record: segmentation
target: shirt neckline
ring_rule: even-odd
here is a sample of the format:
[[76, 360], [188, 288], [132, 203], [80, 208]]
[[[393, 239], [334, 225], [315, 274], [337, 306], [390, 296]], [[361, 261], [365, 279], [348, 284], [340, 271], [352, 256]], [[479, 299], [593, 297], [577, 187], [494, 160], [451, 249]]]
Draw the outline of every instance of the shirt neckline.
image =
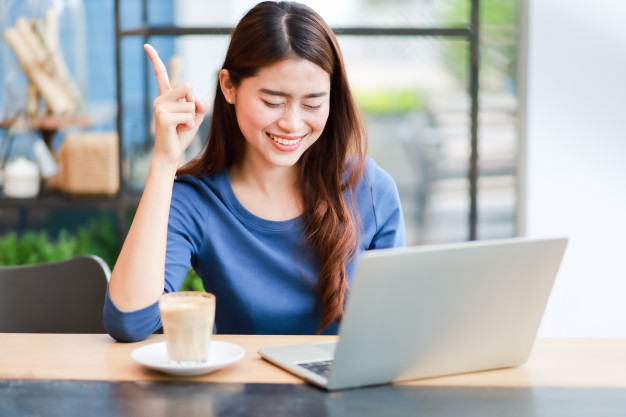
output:
[[228, 173], [228, 169], [224, 168], [221, 172], [217, 174], [218, 184], [227, 204], [235, 215], [248, 224], [259, 229], [271, 231], [285, 231], [294, 229], [300, 224], [301, 215], [292, 219], [281, 221], [268, 220], [260, 217], [254, 214], [244, 207], [237, 198], [233, 190]]

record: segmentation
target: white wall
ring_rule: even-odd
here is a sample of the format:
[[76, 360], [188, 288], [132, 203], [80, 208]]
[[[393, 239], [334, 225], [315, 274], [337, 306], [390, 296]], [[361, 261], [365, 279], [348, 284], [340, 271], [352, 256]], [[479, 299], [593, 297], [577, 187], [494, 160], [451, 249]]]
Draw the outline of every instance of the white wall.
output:
[[571, 239], [540, 330], [540, 336], [626, 337], [626, 0], [529, 0], [528, 29], [526, 196], [525, 209], [526, 234], [530, 236], [565, 235]]

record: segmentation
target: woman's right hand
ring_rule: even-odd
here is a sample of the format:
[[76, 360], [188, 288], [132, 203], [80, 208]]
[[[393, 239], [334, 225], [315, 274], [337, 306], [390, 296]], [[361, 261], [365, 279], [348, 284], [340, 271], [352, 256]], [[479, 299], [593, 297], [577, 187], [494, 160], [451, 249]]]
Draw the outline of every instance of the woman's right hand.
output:
[[166, 68], [154, 48], [147, 43], [144, 48], [152, 63], [158, 87], [159, 95], [154, 101], [155, 133], [155, 139], [154, 158], [159, 158], [163, 162], [177, 166], [185, 150], [191, 143], [210, 106], [208, 101], [204, 98], [196, 99], [190, 84], [183, 84], [174, 88], [171, 87]]

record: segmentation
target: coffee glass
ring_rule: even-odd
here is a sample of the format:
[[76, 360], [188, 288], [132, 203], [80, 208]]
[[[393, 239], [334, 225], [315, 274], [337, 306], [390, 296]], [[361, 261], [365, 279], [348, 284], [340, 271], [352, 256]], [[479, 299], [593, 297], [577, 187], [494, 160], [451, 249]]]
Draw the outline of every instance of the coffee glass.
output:
[[208, 356], [210, 341], [213, 330], [216, 300], [214, 295], [206, 292], [186, 291], [182, 291], [163, 294], [159, 300], [159, 307], [168, 353], [170, 360], [177, 362], [205, 362]]

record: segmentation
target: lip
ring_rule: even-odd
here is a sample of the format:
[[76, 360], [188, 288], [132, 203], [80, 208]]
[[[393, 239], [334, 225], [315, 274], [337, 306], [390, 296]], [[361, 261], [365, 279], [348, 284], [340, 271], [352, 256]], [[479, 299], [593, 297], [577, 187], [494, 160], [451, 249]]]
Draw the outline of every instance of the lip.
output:
[[267, 132], [266, 134], [273, 144], [279, 148], [279, 149], [290, 150], [297, 148], [302, 141], [308, 134], [302, 135], [280, 135], [274, 134]]

